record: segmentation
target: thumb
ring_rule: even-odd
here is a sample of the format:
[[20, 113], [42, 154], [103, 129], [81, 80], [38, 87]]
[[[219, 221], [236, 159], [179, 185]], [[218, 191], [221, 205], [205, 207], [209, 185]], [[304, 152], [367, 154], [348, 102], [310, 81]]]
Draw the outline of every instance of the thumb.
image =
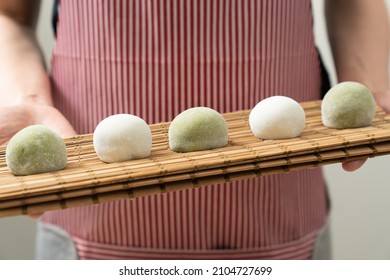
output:
[[38, 123], [49, 127], [59, 134], [62, 138], [73, 136], [77, 134], [73, 127], [69, 122], [56, 108], [49, 106], [41, 105], [43, 106], [38, 106], [34, 107], [34, 114], [35, 118], [34, 123]]
[[342, 165], [343, 169], [348, 172], [353, 172], [362, 167], [367, 160], [368, 159], [364, 159], [360, 160], [356, 160], [343, 162]]
[[376, 102], [385, 112], [390, 113], [390, 90], [384, 90], [386, 91], [373, 92], [373, 95]]

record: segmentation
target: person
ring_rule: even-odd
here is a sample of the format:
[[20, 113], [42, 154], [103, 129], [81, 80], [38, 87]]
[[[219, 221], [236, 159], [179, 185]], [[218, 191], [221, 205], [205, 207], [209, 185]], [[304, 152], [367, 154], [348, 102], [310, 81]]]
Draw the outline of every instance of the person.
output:
[[[38, 1], [0, 0], [0, 93], [1, 97], [0, 124], [0, 142], [4, 143], [21, 128], [38, 123], [48, 125], [65, 137], [80, 133], [91, 133], [99, 121], [110, 115], [123, 112], [137, 115], [150, 123], [169, 121], [186, 108], [197, 106], [211, 107], [222, 113], [251, 108], [260, 100], [273, 95], [287, 95], [300, 102], [319, 99], [324, 85], [320, 59], [314, 41], [310, 0], [289, 1], [285, 0], [173, 1], [113, 1], [63, 0], [59, 3], [56, 44], [53, 54], [50, 75], [46, 72], [33, 32], [37, 17]], [[39, 258], [122, 259], [308, 259], [318, 256], [319, 240], [323, 239], [329, 211], [327, 191], [321, 169], [317, 168], [162, 194], [43, 213], [40, 225], [38, 246]], [[379, 105], [390, 112], [388, 76], [388, 23], [384, 1], [346, 0], [326, 0], [326, 14], [329, 34], [339, 81], [355, 80], [369, 87]], [[355, 161], [342, 164], [348, 172], [360, 167], [365, 161]]]

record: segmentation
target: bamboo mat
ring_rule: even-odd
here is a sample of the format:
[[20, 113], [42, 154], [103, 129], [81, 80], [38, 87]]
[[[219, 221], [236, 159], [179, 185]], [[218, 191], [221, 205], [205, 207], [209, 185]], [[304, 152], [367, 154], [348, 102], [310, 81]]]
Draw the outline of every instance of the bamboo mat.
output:
[[65, 139], [68, 151], [68, 166], [62, 171], [26, 176], [15, 176], [10, 173], [5, 163], [5, 147], [0, 147], [0, 217], [39, 213], [50, 210], [61, 209], [85, 205], [97, 204], [115, 200], [169, 192], [189, 188], [195, 188], [207, 185], [282, 172], [289, 172], [295, 170], [342, 162], [346, 160], [390, 154], [390, 117], [378, 108], [372, 126], [361, 128], [340, 130], [324, 127], [321, 122], [320, 101], [301, 103], [306, 113], [306, 126], [301, 136], [296, 138], [283, 140], [262, 140], [255, 138], [250, 130], [248, 122], [249, 111], [242, 111], [224, 114], [229, 126], [229, 144], [224, 148], [187, 153], [175, 153], [168, 148], [168, 133], [169, 123], [151, 124], [153, 139], [151, 155], [147, 158], [118, 163], [104, 163], [99, 160], [93, 148], [92, 135], [82, 135]]

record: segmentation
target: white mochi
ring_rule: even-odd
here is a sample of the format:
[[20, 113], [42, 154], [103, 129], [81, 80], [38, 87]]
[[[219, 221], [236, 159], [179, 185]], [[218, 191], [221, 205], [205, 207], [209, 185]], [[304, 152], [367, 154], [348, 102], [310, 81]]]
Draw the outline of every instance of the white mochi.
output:
[[305, 113], [301, 105], [291, 98], [283, 96], [272, 96], [261, 101], [250, 111], [249, 120], [250, 127], [253, 133], [257, 138], [266, 139], [285, 139], [297, 137], [301, 134], [305, 126]]
[[96, 153], [101, 160], [105, 162], [118, 162], [136, 159], [145, 158], [150, 155], [152, 142], [152, 136], [150, 128], [144, 120], [136, 116], [128, 114], [116, 114], [108, 117], [100, 122], [95, 129], [93, 137], [93, 142]]

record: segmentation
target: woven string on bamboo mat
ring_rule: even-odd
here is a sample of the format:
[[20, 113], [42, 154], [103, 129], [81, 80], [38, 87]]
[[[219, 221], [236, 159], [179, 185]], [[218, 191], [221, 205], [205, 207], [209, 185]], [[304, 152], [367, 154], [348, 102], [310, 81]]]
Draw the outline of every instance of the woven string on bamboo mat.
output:
[[249, 110], [223, 114], [229, 126], [229, 144], [224, 148], [187, 153], [175, 153], [169, 149], [167, 133], [170, 123], [151, 124], [153, 138], [152, 153], [148, 158], [117, 163], [104, 163], [99, 160], [93, 148], [92, 135], [82, 135], [65, 139], [68, 151], [68, 166], [62, 171], [26, 176], [15, 176], [10, 173], [5, 162], [5, 147], [0, 147], [0, 216], [7, 216], [39, 213], [47, 210], [60, 209], [91, 204], [96, 204], [119, 199], [136, 197], [190, 188], [196, 188], [201, 186], [282, 172], [289, 172], [297, 169], [308, 168], [365, 157], [371, 157], [390, 154], [390, 117], [378, 108], [375, 119], [370, 127], [340, 130], [324, 127], [321, 122], [320, 101], [302, 103], [306, 114], [306, 127], [300, 137], [282, 140], [263, 140], [255, 138], [251, 132], [248, 123]]

